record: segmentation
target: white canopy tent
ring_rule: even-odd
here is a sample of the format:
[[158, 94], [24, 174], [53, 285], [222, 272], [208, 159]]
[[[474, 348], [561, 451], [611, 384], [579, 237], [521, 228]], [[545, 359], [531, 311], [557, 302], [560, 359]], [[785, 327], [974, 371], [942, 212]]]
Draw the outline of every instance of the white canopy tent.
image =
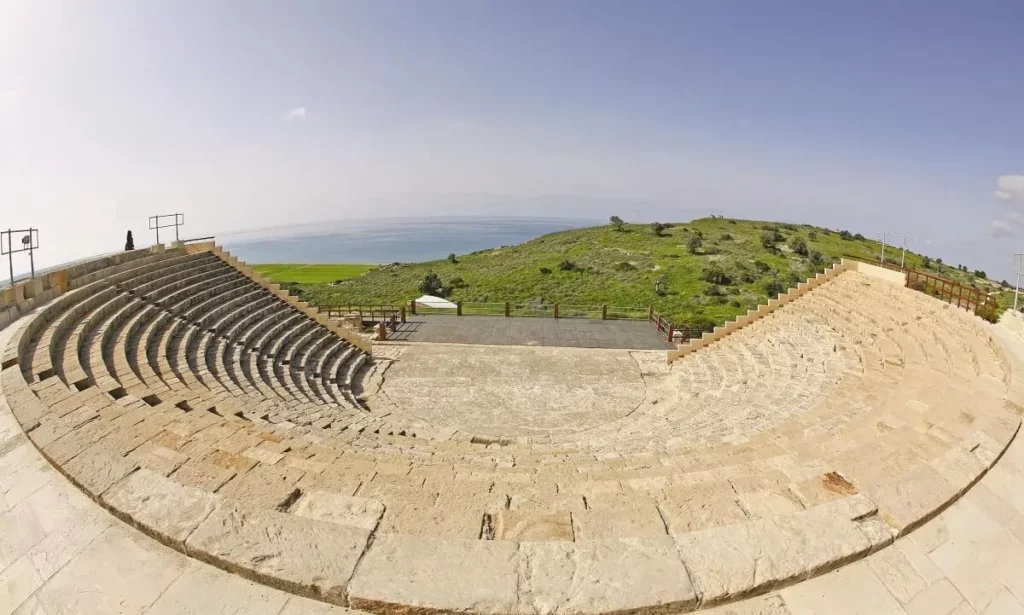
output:
[[458, 305], [443, 298], [427, 295], [416, 298], [415, 303], [418, 307], [422, 307], [444, 309], [456, 309]]

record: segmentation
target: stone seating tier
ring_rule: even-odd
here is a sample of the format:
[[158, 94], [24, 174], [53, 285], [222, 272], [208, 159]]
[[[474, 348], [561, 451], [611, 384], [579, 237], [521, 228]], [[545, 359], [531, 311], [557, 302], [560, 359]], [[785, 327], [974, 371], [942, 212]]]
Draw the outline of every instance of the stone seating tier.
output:
[[974, 317], [915, 292], [847, 270], [769, 315], [665, 366], [662, 353], [625, 353], [638, 368], [644, 394], [633, 409], [609, 421], [513, 437], [467, 429], [455, 407], [447, 420], [425, 418], [416, 406], [396, 402], [389, 374], [428, 351], [440, 362], [456, 358], [460, 347], [386, 346], [375, 360], [249, 278], [217, 253], [170, 250], [116, 266], [16, 322], [0, 384], [29, 438], [72, 482], [120, 518], [181, 551], [245, 576], [318, 599], [377, 612], [570, 613], [694, 610], [801, 580], [875, 551], [939, 512], [984, 474], [1019, 430], [1021, 393], [1017, 366]]

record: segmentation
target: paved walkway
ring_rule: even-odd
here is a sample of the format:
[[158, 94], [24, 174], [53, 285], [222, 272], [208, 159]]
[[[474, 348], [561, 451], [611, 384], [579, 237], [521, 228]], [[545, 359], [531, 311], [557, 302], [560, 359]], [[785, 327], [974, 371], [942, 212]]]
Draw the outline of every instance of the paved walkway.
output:
[[666, 342], [663, 336], [645, 321], [520, 317], [484, 316], [412, 315], [389, 338], [400, 341], [500, 345], [523, 345], [648, 350], [674, 349], [675, 345]]

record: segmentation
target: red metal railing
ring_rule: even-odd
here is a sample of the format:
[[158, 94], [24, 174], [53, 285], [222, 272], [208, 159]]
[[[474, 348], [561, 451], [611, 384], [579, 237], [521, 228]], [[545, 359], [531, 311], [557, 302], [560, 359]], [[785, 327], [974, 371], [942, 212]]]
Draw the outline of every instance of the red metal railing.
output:
[[980, 290], [916, 270], [907, 270], [907, 287], [920, 291], [973, 312], [977, 315], [991, 322], [996, 322], [996, 301]]

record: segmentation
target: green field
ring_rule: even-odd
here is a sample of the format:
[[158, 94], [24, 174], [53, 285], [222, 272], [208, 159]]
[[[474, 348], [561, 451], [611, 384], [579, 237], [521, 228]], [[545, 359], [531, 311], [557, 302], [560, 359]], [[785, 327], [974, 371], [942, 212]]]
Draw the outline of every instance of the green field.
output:
[[[357, 267], [347, 280], [330, 286], [321, 282], [343, 279], [338, 270], [322, 276], [305, 267], [276, 274], [290, 289], [315, 305], [402, 304], [423, 293], [421, 285], [428, 274], [437, 273], [443, 286], [439, 293], [454, 301], [583, 304], [646, 308], [652, 306], [680, 327], [708, 328], [743, 313], [828, 266], [833, 261], [848, 255], [877, 261], [880, 247], [879, 243], [850, 233], [804, 225], [726, 219], [715, 217], [674, 224], [657, 236], [649, 224], [626, 224], [620, 231], [610, 225], [552, 233], [516, 246], [495, 248], [447, 259], [421, 263]], [[1000, 289], [973, 273], [908, 252], [907, 265], [996, 294]], [[900, 252], [888, 248], [886, 260], [899, 264]], [[661, 279], [667, 288], [663, 294], [655, 293], [655, 283]], [[1005, 293], [998, 293], [1001, 306], [1006, 304]]]
[[362, 264], [266, 264], [262, 265], [254, 265], [255, 270], [266, 278], [276, 283], [313, 284], [324, 284], [356, 278], [371, 270], [375, 269], [378, 265]]

